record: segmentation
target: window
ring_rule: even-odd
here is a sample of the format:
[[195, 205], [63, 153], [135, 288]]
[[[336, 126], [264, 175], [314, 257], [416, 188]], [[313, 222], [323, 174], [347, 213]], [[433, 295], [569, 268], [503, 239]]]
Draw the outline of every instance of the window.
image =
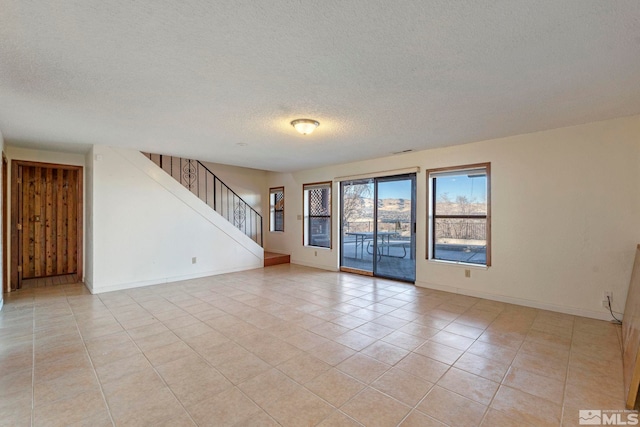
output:
[[284, 187], [279, 187], [277, 188], [270, 188], [270, 193], [269, 197], [270, 205], [270, 232], [284, 232]]
[[303, 187], [304, 211], [304, 245], [318, 247], [331, 248], [331, 183], [305, 184]]
[[491, 266], [490, 245], [491, 218], [490, 213], [490, 162], [449, 168], [435, 169], [428, 171], [429, 204], [429, 238], [428, 259]]

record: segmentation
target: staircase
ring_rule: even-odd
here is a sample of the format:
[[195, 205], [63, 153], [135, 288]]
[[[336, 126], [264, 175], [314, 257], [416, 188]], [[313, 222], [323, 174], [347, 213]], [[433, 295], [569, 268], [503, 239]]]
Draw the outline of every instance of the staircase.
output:
[[190, 191], [259, 245], [263, 247], [262, 216], [231, 189], [203, 164], [199, 160], [186, 159], [178, 157], [147, 153], [143, 154], [184, 186]]

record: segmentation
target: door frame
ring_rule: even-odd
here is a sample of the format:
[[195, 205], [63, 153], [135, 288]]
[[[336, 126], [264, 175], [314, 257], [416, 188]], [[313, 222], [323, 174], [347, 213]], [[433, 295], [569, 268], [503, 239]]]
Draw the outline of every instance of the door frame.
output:
[[20, 242], [18, 224], [22, 222], [22, 218], [19, 218], [19, 208], [21, 193], [19, 185], [22, 178], [18, 172], [21, 166], [57, 169], [74, 170], [78, 172], [77, 189], [77, 228], [76, 232], [77, 240], [76, 252], [78, 281], [83, 279], [83, 170], [83, 166], [63, 164], [47, 163], [14, 159], [11, 162], [11, 271], [10, 286], [12, 290], [20, 289], [22, 280], [22, 274], [18, 270], [18, 266], [22, 266], [22, 252], [20, 246]]
[[11, 290], [9, 285], [8, 276], [8, 259], [9, 255], [8, 246], [8, 220], [9, 222], [8, 213], [8, 161], [4, 152], [2, 152], [2, 266], [3, 270], [2, 275], [2, 292], [8, 292]]

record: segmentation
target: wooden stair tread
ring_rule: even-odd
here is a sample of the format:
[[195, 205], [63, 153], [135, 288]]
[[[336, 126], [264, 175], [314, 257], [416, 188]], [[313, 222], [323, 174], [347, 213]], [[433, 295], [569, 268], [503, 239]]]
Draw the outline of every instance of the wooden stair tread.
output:
[[290, 255], [270, 252], [264, 251], [264, 265], [265, 267], [274, 265], [290, 263]]

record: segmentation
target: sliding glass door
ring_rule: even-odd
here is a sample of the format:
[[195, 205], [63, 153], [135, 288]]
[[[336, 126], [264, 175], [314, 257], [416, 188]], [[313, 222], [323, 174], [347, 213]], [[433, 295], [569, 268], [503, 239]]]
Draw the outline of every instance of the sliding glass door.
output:
[[341, 266], [343, 270], [413, 282], [415, 277], [415, 174], [343, 182], [341, 184]]
[[341, 221], [342, 225], [341, 242], [341, 265], [350, 269], [360, 270], [364, 272], [373, 272], [373, 258], [370, 254], [374, 231], [374, 180], [365, 180], [341, 183]]
[[383, 178], [377, 178], [376, 183], [376, 194], [377, 198], [376, 207], [376, 252], [374, 274], [380, 276], [394, 278], [411, 282], [415, 281], [415, 208], [414, 204], [415, 182], [415, 174], [410, 176]]

